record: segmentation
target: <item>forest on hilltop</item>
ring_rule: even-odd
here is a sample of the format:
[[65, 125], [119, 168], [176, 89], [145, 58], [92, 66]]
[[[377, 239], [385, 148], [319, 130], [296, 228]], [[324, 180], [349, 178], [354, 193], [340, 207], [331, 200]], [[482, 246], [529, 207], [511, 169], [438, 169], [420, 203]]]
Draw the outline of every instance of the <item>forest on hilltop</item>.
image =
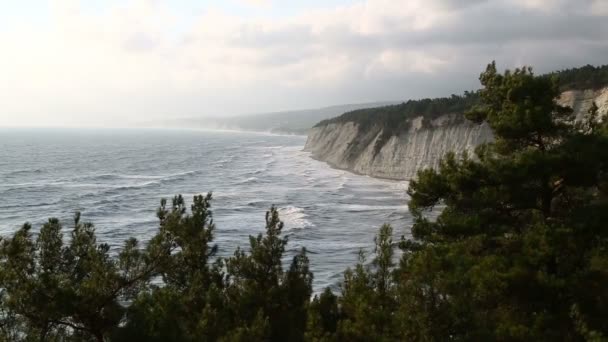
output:
[[545, 77], [557, 77], [559, 81], [559, 86], [561, 91], [572, 90], [578, 90], [591, 89], [596, 90], [608, 85], [608, 65], [598, 66], [587, 65], [577, 68], [565, 69], [547, 74]]
[[[319, 127], [332, 123], [355, 122], [363, 129], [376, 125], [384, 129], [387, 135], [392, 135], [409, 127], [409, 120], [415, 117], [422, 116], [427, 120], [432, 120], [444, 114], [461, 114], [480, 102], [479, 91], [465, 91], [463, 95], [453, 95], [449, 97], [431, 98], [412, 100], [399, 104], [373, 108], [354, 110], [333, 118], [321, 121], [314, 126]], [[562, 70], [539, 76], [548, 79], [555, 78], [560, 90], [564, 91], [569, 90], [598, 89], [608, 85], [608, 65], [598, 66], [587, 65], [582, 67]]]

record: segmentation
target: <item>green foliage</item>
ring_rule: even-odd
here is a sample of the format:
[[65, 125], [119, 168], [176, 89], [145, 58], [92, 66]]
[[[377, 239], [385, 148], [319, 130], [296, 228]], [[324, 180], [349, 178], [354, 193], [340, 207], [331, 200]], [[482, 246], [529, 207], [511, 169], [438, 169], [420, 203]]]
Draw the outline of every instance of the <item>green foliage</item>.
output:
[[465, 92], [463, 96], [455, 95], [448, 97], [431, 99], [429, 98], [418, 100], [409, 100], [401, 104], [365, 109], [361, 109], [348, 112], [338, 117], [321, 121], [315, 127], [323, 126], [331, 123], [335, 123], [352, 121], [358, 123], [363, 129], [376, 125], [380, 125], [384, 128], [398, 129], [403, 128], [402, 124], [409, 119], [419, 116], [423, 116], [432, 119], [447, 113], [461, 113], [478, 102], [478, 97], [475, 92]]
[[109, 257], [109, 245], [97, 243], [93, 226], [87, 223], [80, 223], [80, 215], [76, 214], [68, 245], [64, 243], [61, 225], [57, 219], [50, 219], [42, 228], [36, 238], [31, 232], [31, 226], [27, 223], [10, 238], [3, 240], [0, 249], [0, 283], [3, 290], [2, 303], [4, 336], [11, 336], [12, 340], [22, 335], [29, 340], [62, 340], [72, 337], [81, 340], [95, 339], [100, 341], [114, 329], [122, 318], [124, 311], [118, 300], [119, 294], [126, 300], [130, 299], [137, 289], [145, 284], [152, 272], [144, 263], [142, 254], [138, 249], [138, 242], [134, 239], [126, 240], [124, 250], [115, 258]]
[[237, 249], [230, 258], [218, 258], [210, 195], [194, 197], [190, 210], [180, 195], [169, 204], [163, 199], [158, 210], [159, 226], [156, 235], [142, 247], [135, 239], [128, 239], [117, 255], [111, 257], [108, 245], [96, 241], [94, 226], [76, 218], [67, 238], [58, 219], [50, 219], [36, 235], [28, 224], [0, 241], [0, 341], [471, 341], [527, 341], [531, 340], [606, 341], [608, 333], [608, 123], [597, 118], [597, 106], [593, 106], [584, 120], [573, 123], [570, 109], [555, 104], [560, 85], [554, 77], [535, 76], [529, 67], [499, 74], [493, 62], [479, 78], [484, 88], [474, 95], [479, 103], [466, 113], [470, 120], [487, 122], [495, 133], [496, 141], [478, 147], [475, 156], [447, 154], [436, 170], [422, 170], [409, 186], [410, 210], [414, 219], [411, 239], [400, 239], [401, 256], [396, 257], [392, 227], [383, 224], [376, 237], [373, 256], [368, 263], [362, 250], [358, 264], [345, 271], [339, 294], [328, 289], [312, 297], [312, 276], [305, 248], [293, 256], [290, 264], [285, 252], [288, 241], [275, 207], [267, 211], [265, 233], [250, 237], [248, 249]]
[[288, 239], [280, 236], [283, 225], [279, 220], [277, 211], [273, 206], [266, 216], [266, 234], [255, 237], [250, 237], [250, 254], [238, 249], [232, 258], [227, 260], [228, 284], [227, 290], [231, 315], [238, 319], [233, 323], [244, 328], [254, 325], [261, 315], [268, 321], [266, 338], [276, 341], [298, 341], [303, 339], [306, 323], [306, 308], [311, 295], [312, 274], [309, 270], [309, 262], [304, 249], [294, 257], [288, 272], [283, 272], [282, 259]]
[[559, 80], [559, 84], [562, 91], [569, 90], [599, 89], [608, 85], [608, 65], [597, 66], [597, 67], [590, 65], [586, 65], [582, 67], [562, 70], [548, 74], [546, 77], [553, 77], [557, 76]]
[[175, 198], [171, 209], [166, 209], [164, 200], [159, 210], [160, 232], [150, 243], [151, 249], [165, 251], [158, 268], [163, 278], [163, 285], [142, 293], [129, 309], [127, 324], [115, 336], [116, 340], [165, 341], [226, 341], [303, 340], [306, 327], [307, 309], [311, 294], [312, 278], [305, 249], [296, 255], [287, 271], [283, 271], [283, 259], [287, 238], [281, 236], [283, 224], [280, 222], [276, 208], [271, 208], [266, 217], [266, 233], [250, 238], [250, 251], [238, 249], [231, 258], [210, 260], [218, 249], [212, 245], [214, 227], [210, 207], [211, 195], [195, 197], [191, 215], [187, 215], [183, 199], [179, 196]]
[[[410, 184], [410, 208], [416, 220], [412, 229], [419, 250], [406, 248], [401, 271], [420, 279], [403, 290], [413, 294], [424, 285], [430, 290], [417, 293], [423, 302], [431, 303], [431, 307], [423, 310], [419, 327], [432, 326], [437, 337], [452, 336], [456, 339], [513, 340], [576, 340], [606, 334], [608, 311], [600, 304], [607, 301], [608, 268], [595, 266], [608, 261], [606, 222], [608, 206], [605, 183], [608, 169], [608, 137], [600, 124], [590, 122], [585, 130], [569, 121], [571, 110], [557, 105], [554, 100], [559, 91], [556, 79], [534, 76], [529, 67], [499, 74], [492, 63], [480, 77], [483, 87], [480, 93], [483, 103], [467, 114], [472, 120], [486, 120], [496, 135], [496, 142], [478, 148], [475, 160], [466, 157], [459, 159], [452, 154], [443, 160], [438, 170], [426, 170], [419, 173], [418, 179]], [[446, 206], [437, 219], [431, 222], [424, 215], [427, 210], [439, 204]], [[436, 309], [439, 316], [425, 316]]]
[[341, 315], [341, 319], [338, 325], [337, 334], [338, 340], [363, 341], [388, 341], [397, 339], [398, 332], [395, 328], [392, 316], [397, 304], [394, 291], [393, 270], [393, 263], [392, 228], [388, 225], [383, 225], [380, 229], [379, 233], [375, 240], [375, 255], [370, 268], [364, 266], [365, 257], [361, 254], [360, 261], [353, 270], [348, 269], [345, 273], [341, 299], [339, 299]]
[[116, 334], [122, 339], [149, 341], [196, 341], [204, 338], [212, 340], [217, 338], [220, 333], [216, 328], [224, 317], [218, 314], [217, 309], [223, 305], [222, 291], [224, 287], [221, 259], [212, 265], [211, 260], [218, 248], [212, 245], [214, 226], [210, 209], [211, 193], [206, 196], [195, 196], [188, 215], [184, 199], [177, 195], [172, 201], [171, 207], [167, 208], [167, 202], [163, 199], [157, 213], [160, 222], [158, 234], [149, 242], [148, 250], [155, 255], [154, 266], [163, 281], [163, 286], [154, 286], [139, 295], [128, 311], [128, 323]]
[[328, 288], [319, 296], [315, 296], [310, 306], [309, 315], [309, 326], [306, 336], [309, 341], [393, 341], [401, 339], [394, 313], [398, 306], [398, 300], [394, 275], [394, 247], [392, 241], [392, 228], [388, 225], [382, 225], [375, 240], [375, 246], [374, 257], [371, 264], [367, 265], [364, 253], [360, 252], [358, 264], [352, 269], [346, 270], [341, 288], [341, 296], [336, 296]]
[[338, 297], [327, 287], [323, 293], [314, 297], [310, 305], [307, 324], [306, 340], [313, 341], [332, 341], [336, 339], [335, 334], [337, 330], [338, 323], [341, 317], [338, 305]]

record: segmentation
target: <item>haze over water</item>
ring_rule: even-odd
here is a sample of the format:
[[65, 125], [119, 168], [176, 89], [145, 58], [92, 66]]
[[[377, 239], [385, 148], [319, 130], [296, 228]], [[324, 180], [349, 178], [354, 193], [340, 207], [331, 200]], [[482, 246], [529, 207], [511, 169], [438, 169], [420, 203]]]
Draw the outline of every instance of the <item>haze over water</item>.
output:
[[212, 207], [216, 226], [215, 239], [221, 256], [230, 256], [238, 245], [248, 249], [248, 236], [264, 232], [264, 212], [273, 204], [279, 207], [284, 229], [290, 240], [288, 257], [304, 246], [309, 252], [316, 292], [326, 286], [335, 286], [341, 279], [343, 270], [356, 263], [359, 250], [373, 251], [373, 236], [383, 222], [393, 224], [396, 238], [409, 234], [410, 217], [407, 211], [406, 183], [376, 179], [330, 168], [324, 163], [311, 159], [308, 153], [302, 151], [306, 138], [301, 136], [285, 136], [232, 132], [149, 130], [72, 130], [14, 129], [0, 131], [0, 235], [10, 234], [27, 221], [32, 223], [36, 232], [49, 217], [59, 217], [63, 223], [66, 236], [75, 211], [80, 210], [84, 221], [95, 223], [99, 242], [109, 243], [115, 250], [131, 235], [145, 242], [157, 232], [156, 210], [162, 197], [169, 199], [176, 194], [183, 194], [190, 205], [193, 194], [213, 193]]

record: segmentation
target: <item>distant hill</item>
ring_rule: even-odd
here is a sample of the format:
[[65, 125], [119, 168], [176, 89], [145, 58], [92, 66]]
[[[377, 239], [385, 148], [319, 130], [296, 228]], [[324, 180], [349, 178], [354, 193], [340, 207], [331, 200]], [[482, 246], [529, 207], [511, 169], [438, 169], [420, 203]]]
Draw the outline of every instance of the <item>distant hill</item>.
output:
[[310, 128], [320, 121], [341, 115], [354, 110], [385, 106], [398, 103], [399, 102], [379, 102], [356, 104], [339, 105], [315, 109], [285, 111], [226, 117], [212, 117], [180, 119], [178, 124], [193, 127], [216, 129], [241, 130], [250, 131], [267, 132], [289, 134], [300, 134], [305, 135]]

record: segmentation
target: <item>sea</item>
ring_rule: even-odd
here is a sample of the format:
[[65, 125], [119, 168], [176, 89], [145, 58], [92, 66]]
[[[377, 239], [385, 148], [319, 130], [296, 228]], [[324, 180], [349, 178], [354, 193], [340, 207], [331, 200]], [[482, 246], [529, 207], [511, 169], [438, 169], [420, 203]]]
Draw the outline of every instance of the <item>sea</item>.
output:
[[332, 168], [323, 162], [315, 160], [303, 148], [307, 137], [243, 132], [151, 129], [1, 129], [0, 137], [0, 235], [8, 236], [26, 222], [33, 224], [35, 233], [50, 216], [62, 220], [67, 237], [75, 211], [81, 211], [82, 220], [95, 224], [98, 241], [109, 244], [115, 254], [127, 238], [134, 237], [145, 243], [158, 231], [157, 209], [161, 200], [181, 193], [190, 204], [193, 195], [213, 192], [212, 209], [216, 226], [215, 241], [219, 248], [218, 256], [231, 256], [237, 246], [248, 249], [248, 236], [264, 232], [266, 211], [273, 205], [277, 206], [289, 243], [285, 257], [286, 265], [297, 251], [306, 246], [314, 278], [313, 286], [316, 293], [326, 287], [338, 288], [344, 269], [356, 265], [360, 250], [372, 260], [374, 237], [382, 223], [390, 223], [394, 230], [394, 242], [402, 236], [409, 237], [412, 222], [407, 205], [407, 182], [376, 179]]

